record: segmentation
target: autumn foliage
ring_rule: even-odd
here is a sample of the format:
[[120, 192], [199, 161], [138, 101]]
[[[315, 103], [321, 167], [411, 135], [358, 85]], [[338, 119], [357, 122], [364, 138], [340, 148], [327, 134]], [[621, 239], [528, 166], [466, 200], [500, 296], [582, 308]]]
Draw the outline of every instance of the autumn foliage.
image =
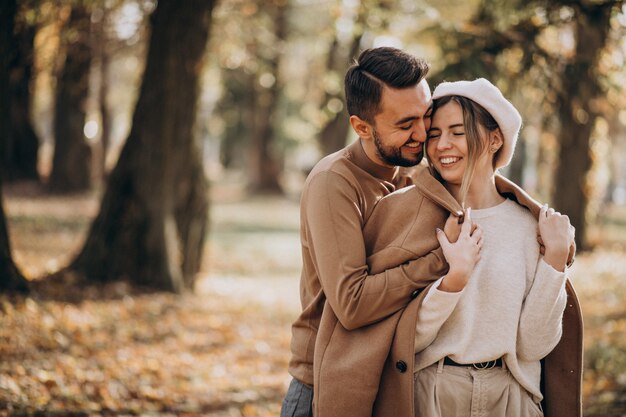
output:
[[[40, 282], [31, 296], [0, 296], [0, 411], [0, 416], [45, 415], [276, 416], [289, 379], [286, 366], [289, 358], [290, 324], [299, 310], [298, 287], [299, 268], [298, 201], [281, 198], [242, 199], [236, 195], [214, 196], [213, 231], [207, 248], [208, 256], [194, 294], [178, 295], [141, 291], [123, 282], [97, 286], [72, 282], [72, 276]], [[626, 282], [621, 275], [626, 266], [623, 247], [614, 239], [611, 247], [578, 256], [571, 275], [580, 297], [585, 318], [585, 408], [587, 416], [622, 416], [626, 408], [626, 306]], [[39, 195], [36, 189], [13, 187], [8, 190], [7, 211], [16, 260], [27, 276], [36, 277], [58, 269], [80, 245], [97, 205], [96, 197], [87, 195], [68, 197]], [[616, 237], [619, 226], [608, 225]]]

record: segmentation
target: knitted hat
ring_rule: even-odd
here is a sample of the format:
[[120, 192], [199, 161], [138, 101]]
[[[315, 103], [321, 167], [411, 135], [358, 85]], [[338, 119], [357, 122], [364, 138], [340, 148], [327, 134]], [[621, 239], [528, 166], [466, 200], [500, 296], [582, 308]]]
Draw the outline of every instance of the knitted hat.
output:
[[436, 99], [446, 96], [454, 95], [461, 96], [468, 98], [479, 104], [488, 111], [498, 124], [504, 137], [504, 142], [495, 164], [496, 169], [507, 166], [511, 161], [519, 132], [522, 124], [522, 119], [516, 108], [504, 97], [499, 89], [483, 77], [472, 81], [443, 82], [435, 88], [432, 99]]

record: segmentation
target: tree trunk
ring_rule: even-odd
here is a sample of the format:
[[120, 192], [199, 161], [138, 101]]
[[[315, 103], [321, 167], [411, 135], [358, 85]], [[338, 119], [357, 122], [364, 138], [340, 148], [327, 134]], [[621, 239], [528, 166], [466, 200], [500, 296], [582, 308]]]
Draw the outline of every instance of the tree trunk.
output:
[[109, 92], [109, 78], [110, 59], [106, 51], [101, 51], [102, 53], [100, 65], [101, 78], [101, 82], [99, 90], [99, 107], [101, 119], [101, 132], [100, 139], [102, 151], [101, 160], [101, 169], [103, 178], [106, 178], [107, 172], [107, 158], [110, 147], [112, 127], [112, 121], [111, 112], [109, 109], [107, 97]]
[[202, 68], [202, 59], [208, 37], [213, 1], [191, 0], [180, 2], [173, 0], [160, 0], [151, 18], [152, 32], [144, 75], [130, 133], [116, 166], [110, 174], [100, 211], [92, 226], [83, 249], [70, 267], [82, 273], [89, 280], [107, 281], [125, 278], [139, 285], [177, 292], [193, 288], [195, 274], [199, 269], [207, 227], [208, 211], [207, 188], [198, 144], [192, 134], [196, 114], [199, 78]]
[[559, 135], [560, 150], [559, 155], [559, 164], [555, 181], [554, 205], [556, 209], [568, 215], [572, 224], [576, 229], [576, 243], [579, 250], [585, 249], [586, 225], [585, 216], [589, 195], [586, 177], [591, 167], [590, 140], [597, 114], [597, 110], [593, 103], [602, 93], [596, 70], [600, 53], [605, 46], [610, 26], [611, 11], [615, 3], [609, 3], [585, 6], [581, 5], [575, 6], [577, 15], [576, 24], [576, 35], [577, 39], [576, 54], [572, 61], [566, 67], [562, 75], [562, 88], [560, 95], [559, 117], [561, 124]]
[[99, 10], [99, 19], [96, 20], [92, 19], [93, 24], [92, 28], [93, 40], [92, 48], [94, 52], [95, 65], [99, 74], [98, 97], [98, 107], [100, 115], [100, 138], [99, 173], [103, 179], [107, 177], [107, 157], [110, 146], [111, 133], [112, 129], [112, 119], [108, 104], [109, 87], [110, 55], [110, 41], [107, 35], [107, 31], [109, 23], [109, 10], [106, 4], [102, 4]]
[[[341, 83], [342, 88], [338, 92], [332, 93], [327, 92], [323, 101], [323, 108], [325, 112], [333, 111], [332, 107], [328, 106], [331, 100], [340, 100], [342, 104], [341, 110], [331, 115], [328, 121], [321, 130], [318, 139], [321, 150], [323, 155], [328, 155], [343, 148], [346, 144], [348, 133], [350, 129], [349, 116], [343, 96], [343, 83]], [[363, 33], [364, 32], [360, 31], [354, 33], [350, 45], [346, 48], [341, 46], [336, 35], [334, 39], [328, 54], [327, 65], [327, 73], [334, 73], [337, 77], [341, 77], [347, 70], [353, 59], [358, 53]], [[366, 17], [366, 11], [364, 5], [361, 5], [355, 26], [361, 28]]]
[[65, 63], [60, 74], [57, 78], [54, 127], [55, 143], [52, 171], [49, 180], [49, 185], [52, 190], [62, 192], [74, 192], [88, 190], [91, 186], [91, 149], [87, 143], [84, 133], [84, 127], [89, 86], [89, 76], [91, 63], [90, 32], [90, 14], [87, 8], [80, 4], [75, 4], [72, 8], [64, 33], [65, 53]]
[[16, 22], [15, 41], [16, 48], [13, 57], [10, 72], [11, 120], [11, 133], [8, 139], [3, 167], [6, 181], [23, 180], [38, 180], [37, 162], [38, 156], [39, 140], [34, 130], [30, 119], [31, 103], [31, 96], [30, 89], [33, 70], [34, 48], [34, 40], [36, 32], [36, 26], [27, 22], [25, 17]]
[[282, 171], [282, 165], [277, 155], [277, 151], [274, 146], [276, 142], [276, 121], [278, 105], [282, 88], [279, 71], [280, 63], [283, 52], [283, 47], [287, 34], [287, 3], [279, 2], [272, 3], [274, 15], [275, 43], [274, 48], [268, 60], [269, 72], [274, 78], [272, 86], [258, 85], [256, 96], [256, 110], [254, 116], [250, 161], [250, 177], [249, 186], [252, 192], [259, 193], [272, 193], [279, 194], [283, 192], [280, 183], [280, 178]]
[[[9, 66], [10, 52], [12, 45], [14, 22], [16, 11], [16, 4], [15, 0], [0, 1], [0, 145], [4, 145], [8, 139], [10, 120], [9, 108], [10, 104], [9, 91]], [[20, 291], [24, 292], [28, 290], [27, 282], [17, 269], [12, 259], [6, 221], [2, 201], [2, 189], [1, 185], [2, 177], [0, 174], [0, 291]], [[0, 146], [0, 160], [4, 160], [4, 146]]]
[[224, 121], [225, 128], [220, 145], [220, 161], [225, 169], [239, 169], [244, 170], [247, 163], [241, 151], [249, 146], [247, 140], [251, 135], [251, 124], [249, 120], [253, 120], [255, 113], [255, 97], [254, 93], [256, 76], [240, 67], [235, 69], [222, 69], [224, 93], [216, 109], [219, 113], [219, 117]]

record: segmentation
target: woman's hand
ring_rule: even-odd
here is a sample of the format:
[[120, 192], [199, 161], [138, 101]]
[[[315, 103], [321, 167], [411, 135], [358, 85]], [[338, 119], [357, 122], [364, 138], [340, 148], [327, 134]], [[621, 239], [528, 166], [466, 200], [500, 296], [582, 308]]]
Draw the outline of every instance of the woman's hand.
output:
[[442, 248], [445, 257], [449, 265], [449, 270], [439, 286], [440, 290], [448, 292], [457, 292], [462, 290], [465, 286], [476, 264], [480, 259], [480, 250], [482, 247], [482, 229], [478, 226], [472, 224], [471, 217], [471, 208], [465, 210], [465, 219], [460, 231], [458, 238], [455, 242], [451, 242], [442, 230], [437, 229], [437, 238]]
[[[464, 222], [465, 216], [460, 216], [451, 213], [446, 221], [445, 225], [443, 230], [449, 242], [452, 243], [456, 242], [461, 232], [462, 225]], [[471, 227], [470, 235], [474, 232], [477, 227], [478, 226], [470, 221], [472, 228]]]
[[574, 233], [567, 216], [555, 211], [546, 204], [541, 209], [539, 216], [538, 225], [539, 241], [545, 247], [544, 260], [555, 269], [562, 272], [565, 270], [570, 246], [574, 239]]

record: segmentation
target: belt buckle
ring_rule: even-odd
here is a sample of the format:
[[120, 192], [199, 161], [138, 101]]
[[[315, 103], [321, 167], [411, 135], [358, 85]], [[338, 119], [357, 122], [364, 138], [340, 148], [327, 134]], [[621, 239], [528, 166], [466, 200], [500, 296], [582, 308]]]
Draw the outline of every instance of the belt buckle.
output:
[[474, 369], [479, 370], [487, 370], [495, 368], [496, 364], [497, 364], [497, 360], [490, 360], [492, 361], [488, 361], [479, 363], [473, 363], [472, 365]]

